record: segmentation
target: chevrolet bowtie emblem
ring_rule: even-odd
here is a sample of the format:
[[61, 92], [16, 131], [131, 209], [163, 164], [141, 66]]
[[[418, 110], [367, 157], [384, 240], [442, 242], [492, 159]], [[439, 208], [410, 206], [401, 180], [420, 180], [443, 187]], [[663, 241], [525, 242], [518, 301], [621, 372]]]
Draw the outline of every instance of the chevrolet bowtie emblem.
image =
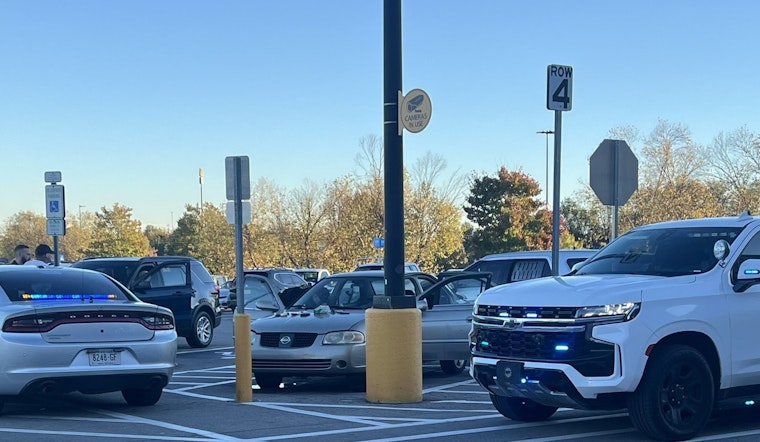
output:
[[521, 322], [514, 319], [510, 319], [506, 321], [505, 320], [504, 327], [510, 329], [520, 328], [523, 324]]

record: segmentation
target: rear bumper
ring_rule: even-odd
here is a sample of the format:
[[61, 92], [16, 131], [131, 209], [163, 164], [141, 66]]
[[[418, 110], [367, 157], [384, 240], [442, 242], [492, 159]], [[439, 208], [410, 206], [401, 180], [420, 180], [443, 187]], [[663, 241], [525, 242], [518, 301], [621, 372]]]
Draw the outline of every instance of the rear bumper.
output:
[[[134, 386], [165, 385], [170, 380], [175, 368], [177, 341], [177, 334], [173, 331], [156, 332], [153, 339], [146, 341], [86, 343], [65, 343], [53, 344], [45, 342], [38, 334], [30, 334], [23, 339], [12, 342], [0, 339], [0, 354], [4, 355], [0, 361], [0, 395], [15, 395], [27, 392], [44, 390], [46, 385], [57, 384], [56, 391], [67, 391], [100, 392], [115, 391]], [[89, 362], [88, 350], [111, 350], [120, 352], [120, 365], [111, 365], [91, 366]], [[69, 388], [69, 382], [75, 387]]]

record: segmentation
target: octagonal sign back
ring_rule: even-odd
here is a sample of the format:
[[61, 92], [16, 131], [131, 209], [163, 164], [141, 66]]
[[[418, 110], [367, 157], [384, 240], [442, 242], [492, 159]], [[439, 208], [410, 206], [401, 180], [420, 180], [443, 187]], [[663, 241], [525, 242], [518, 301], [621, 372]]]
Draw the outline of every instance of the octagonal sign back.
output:
[[625, 204], [638, 187], [638, 160], [626, 142], [622, 140], [605, 139], [598, 147], [590, 158], [590, 185], [603, 205], [618, 206]]

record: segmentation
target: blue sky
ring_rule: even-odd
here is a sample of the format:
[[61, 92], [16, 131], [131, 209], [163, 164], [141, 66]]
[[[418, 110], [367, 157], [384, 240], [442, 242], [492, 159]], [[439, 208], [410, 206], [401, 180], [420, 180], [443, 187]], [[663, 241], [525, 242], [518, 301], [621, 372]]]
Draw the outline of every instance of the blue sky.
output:
[[[265, 176], [287, 190], [301, 186], [306, 179], [322, 183], [355, 171], [360, 138], [383, 134], [382, 107], [383, 2], [378, 0], [201, 1], [197, 0], [63, 1], [4, 0], [0, 5], [0, 174], [5, 184], [0, 199], [0, 224], [22, 209], [44, 214], [44, 171], [62, 171], [68, 213], [97, 210], [118, 203], [131, 207], [136, 220], [166, 228], [183, 214], [184, 206], [200, 201], [199, 168], [204, 168], [203, 201], [225, 202], [225, 156], [249, 155], [252, 181]], [[407, 0], [403, 2], [403, 92], [422, 87], [434, 103], [430, 124], [422, 133], [404, 135], [404, 165], [431, 151], [447, 159], [447, 173], [494, 175], [500, 166], [523, 170], [545, 187], [545, 138], [535, 131], [554, 129], [554, 113], [546, 109], [546, 67], [552, 63], [573, 66], [573, 111], [563, 113], [561, 181], [561, 198], [570, 196], [588, 176], [588, 158], [612, 128], [631, 124], [647, 135], [660, 118], [689, 126], [696, 142], [708, 144], [716, 134], [744, 127], [760, 132], [756, 106], [760, 2], [699, 0], [605, 1]]]

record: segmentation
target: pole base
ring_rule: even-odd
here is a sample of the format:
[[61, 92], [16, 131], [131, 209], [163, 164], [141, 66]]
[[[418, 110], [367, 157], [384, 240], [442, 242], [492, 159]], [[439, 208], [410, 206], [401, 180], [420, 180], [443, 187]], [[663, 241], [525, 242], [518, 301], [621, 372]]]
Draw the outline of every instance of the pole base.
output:
[[422, 401], [422, 361], [421, 338], [421, 311], [416, 308], [394, 309], [380, 309], [370, 308], [365, 312], [366, 330], [366, 383], [367, 401], [375, 403], [413, 403]]

